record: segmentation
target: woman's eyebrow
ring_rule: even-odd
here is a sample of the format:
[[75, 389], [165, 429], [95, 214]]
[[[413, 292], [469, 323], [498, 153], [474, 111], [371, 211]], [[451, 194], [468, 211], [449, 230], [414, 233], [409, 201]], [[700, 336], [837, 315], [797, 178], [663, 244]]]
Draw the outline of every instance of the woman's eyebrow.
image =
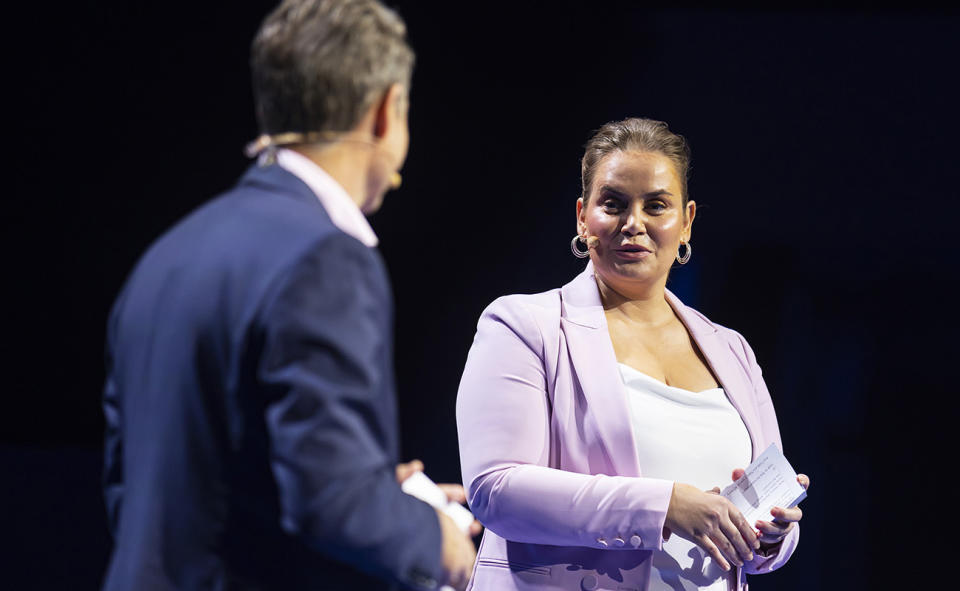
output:
[[612, 186], [604, 184], [600, 188], [600, 193], [612, 193], [617, 196], [622, 197], [629, 197], [628, 193], [620, 190]]
[[[629, 193], [618, 189], [610, 185], [605, 184], [600, 187], [599, 191], [602, 193], [612, 193], [616, 196], [626, 198], [630, 197]], [[643, 198], [653, 198], [661, 196], [667, 196], [674, 197], [673, 193], [665, 189], [660, 189], [648, 192], [643, 194]]]
[[665, 189], [660, 189], [658, 190], [649, 192], [645, 194], [645, 197], [650, 198], [661, 196], [673, 196], [672, 193]]

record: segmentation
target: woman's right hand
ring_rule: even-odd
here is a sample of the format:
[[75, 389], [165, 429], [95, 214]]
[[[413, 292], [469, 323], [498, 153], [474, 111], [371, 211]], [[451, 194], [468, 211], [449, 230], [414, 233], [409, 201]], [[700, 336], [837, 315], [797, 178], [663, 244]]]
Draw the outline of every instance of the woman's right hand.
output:
[[700, 546], [706, 552], [725, 570], [729, 570], [731, 562], [739, 566], [753, 559], [753, 551], [759, 548], [759, 541], [754, 530], [734, 505], [715, 491], [705, 492], [686, 484], [674, 483], [673, 490], [664, 525], [669, 531]]

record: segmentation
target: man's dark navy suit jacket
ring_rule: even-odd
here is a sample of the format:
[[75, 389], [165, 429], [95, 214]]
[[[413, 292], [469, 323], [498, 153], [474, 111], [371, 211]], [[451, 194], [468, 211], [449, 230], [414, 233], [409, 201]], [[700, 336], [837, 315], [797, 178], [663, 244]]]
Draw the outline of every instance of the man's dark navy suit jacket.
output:
[[441, 575], [441, 536], [435, 510], [402, 492], [395, 481], [398, 439], [392, 356], [392, 297], [380, 255], [335, 227], [311, 189], [278, 165], [252, 167], [235, 188], [195, 211], [155, 242], [136, 266], [114, 306], [108, 326], [108, 374], [103, 401], [106, 415], [105, 494], [115, 545], [103, 588], [108, 591], [384, 589], [392, 585], [429, 589]]

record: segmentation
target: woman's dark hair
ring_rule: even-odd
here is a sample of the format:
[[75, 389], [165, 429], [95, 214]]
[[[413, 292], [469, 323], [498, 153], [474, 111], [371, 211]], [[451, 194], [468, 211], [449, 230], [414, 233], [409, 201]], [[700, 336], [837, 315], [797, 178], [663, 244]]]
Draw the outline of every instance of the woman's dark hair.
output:
[[621, 121], [609, 122], [599, 129], [585, 145], [585, 151], [582, 161], [582, 199], [587, 203], [597, 166], [606, 156], [617, 151], [634, 151], [660, 153], [669, 159], [674, 165], [681, 182], [683, 206], [689, 201], [687, 180], [690, 163], [690, 151], [685, 139], [680, 135], [669, 130], [666, 122], [643, 118], [629, 118]]

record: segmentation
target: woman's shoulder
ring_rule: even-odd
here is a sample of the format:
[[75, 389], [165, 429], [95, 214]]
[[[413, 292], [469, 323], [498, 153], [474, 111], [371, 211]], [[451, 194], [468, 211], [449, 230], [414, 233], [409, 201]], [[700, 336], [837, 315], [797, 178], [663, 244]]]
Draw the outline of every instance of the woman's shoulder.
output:
[[555, 288], [550, 290], [538, 293], [528, 294], [511, 294], [500, 296], [488, 305], [487, 310], [496, 309], [514, 310], [527, 308], [544, 309], [548, 310], [553, 309], [559, 311], [560, 303], [560, 288]]
[[478, 322], [478, 333], [506, 330], [506, 334], [513, 334], [525, 341], [548, 341], [554, 338], [553, 333], [559, 329], [560, 309], [560, 289], [556, 288], [543, 292], [531, 294], [511, 294], [498, 297], [485, 308]]
[[556, 288], [544, 292], [529, 294], [511, 294], [498, 297], [486, 307], [481, 317], [481, 321], [485, 318], [493, 318], [513, 324], [533, 321], [539, 324], [541, 320], [553, 317], [560, 317], [560, 289]]
[[683, 320], [689, 330], [697, 334], [714, 334], [729, 345], [734, 352], [751, 362], [755, 362], [754, 353], [744, 336], [736, 330], [713, 321], [700, 311], [681, 302], [676, 296], [672, 296], [682, 307]]
[[566, 302], [565, 306], [599, 306], [600, 302], [593, 274], [592, 266], [588, 264], [581, 272], [564, 285], [538, 293], [526, 294], [512, 294], [499, 297], [488, 306], [484, 313], [493, 312], [532, 315], [538, 318], [550, 320], [553, 324], [557, 324], [561, 313], [562, 306], [561, 301]]

